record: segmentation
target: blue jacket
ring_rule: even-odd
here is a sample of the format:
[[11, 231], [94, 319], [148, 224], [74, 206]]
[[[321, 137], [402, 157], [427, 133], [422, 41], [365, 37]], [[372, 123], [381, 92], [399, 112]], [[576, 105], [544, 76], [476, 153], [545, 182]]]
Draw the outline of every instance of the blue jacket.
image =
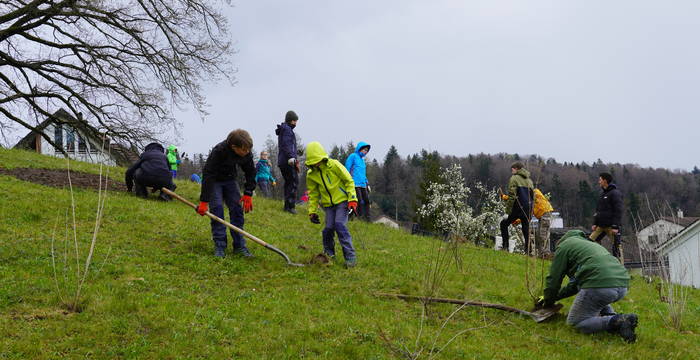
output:
[[296, 138], [293, 129], [287, 122], [277, 125], [275, 132], [278, 137], [278, 166], [287, 165], [289, 158], [297, 158], [297, 149]]
[[267, 159], [260, 159], [256, 164], [256, 179], [255, 177], [256, 182], [264, 181], [271, 182], [276, 182], [275, 178], [271, 175], [271, 168]]
[[346, 161], [345, 166], [350, 174], [351, 174], [356, 187], [366, 188], [368, 184], [368, 180], [366, 174], [366, 164], [364, 159], [364, 155], [359, 151], [364, 147], [371, 147], [368, 143], [360, 141], [357, 146], [354, 153], [349, 156]]

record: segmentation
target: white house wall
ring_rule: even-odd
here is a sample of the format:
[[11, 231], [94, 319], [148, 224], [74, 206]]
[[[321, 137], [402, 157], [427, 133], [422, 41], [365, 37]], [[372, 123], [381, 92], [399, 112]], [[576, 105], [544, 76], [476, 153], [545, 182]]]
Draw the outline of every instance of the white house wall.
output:
[[[687, 239], [682, 244], [668, 252], [670, 275], [672, 282], [679, 284], [700, 288], [700, 232], [696, 231], [683, 237]], [[685, 239], [678, 239], [682, 241]]]
[[[658, 220], [637, 233], [637, 237], [640, 243], [644, 245], [645, 248], [652, 249], [670, 239], [677, 234], [681, 232], [684, 228], [683, 226], [664, 220]], [[649, 246], [649, 236], [657, 235], [657, 243]]]
[[[74, 152], [68, 152], [70, 159], [92, 163], [100, 163], [111, 166], [117, 165], [115, 160], [108, 156], [108, 154], [101, 152], [100, 149], [101, 145], [94, 144], [89, 138], [79, 131], [75, 130], [76, 135], [75, 137]], [[63, 157], [62, 153], [51, 145], [41, 136], [41, 153], [47, 155]], [[78, 134], [86, 141], [87, 151], [83, 152], [78, 152]], [[54, 139], [55, 128], [53, 124], [51, 124], [46, 127], [45, 133]], [[63, 146], [65, 149], [66, 143], [66, 125], [63, 125]], [[91, 149], [96, 149], [96, 152], [91, 152]]]

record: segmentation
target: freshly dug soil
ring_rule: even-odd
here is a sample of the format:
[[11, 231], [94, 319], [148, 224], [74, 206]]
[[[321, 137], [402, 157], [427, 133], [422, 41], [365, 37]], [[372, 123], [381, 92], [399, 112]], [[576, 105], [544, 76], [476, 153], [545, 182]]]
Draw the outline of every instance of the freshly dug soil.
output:
[[[17, 168], [11, 169], [0, 168], [0, 175], [7, 175], [15, 177], [21, 180], [52, 187], [61, 188], [69, 188], [68, 173], [66, 170], [52, 169]], [[95, 190], [99, 190], [100, 180], [99, 175], [70, 171], [70, 182], [74, 188], [79, 188]], [[124, 192], [127, 190], [124, 182], [116, 182], [112, 179], [107, 179], [107, 190]], [[102, 188], [106, 187], [104, 183], [106, 179], [103, 177]]]

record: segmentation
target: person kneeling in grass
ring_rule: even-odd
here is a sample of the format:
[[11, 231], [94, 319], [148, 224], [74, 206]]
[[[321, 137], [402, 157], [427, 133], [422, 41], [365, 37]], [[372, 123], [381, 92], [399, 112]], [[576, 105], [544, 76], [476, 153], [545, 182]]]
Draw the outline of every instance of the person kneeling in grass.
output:
[[[610, 304], [620, 300], [627, 294], [630, 277], [623, 265], [602, 246], [587, 239], [581, 230], [570, 230], [558, 242], [549, 274], [547, 278], [543, 296], [539, 298], [537, 305], [545, 308], [553, 306], [556, 301], [572, 296], [577, 295], [568, 314], [567, 323], [584, 333], [594, 333], [604, 331], [618, 334], [627, 342], [632, 343], [636, 341], [635, 329], [639, 320], [636, 314], [616, 314]], [[565, 274], [570, 279], [566, 287], [560, 288]]]
[[317, 212], [319, 203], [323, 207], [325, 214], [325, 227], [322, 232], [323, 245], [325, 254], [332, 258], [335, 256], [334, 234], [337, 233], [343, 252], [346, 267], [350, 268], [356, 266], [356, 256], [351, 237], [347, 225], [349, 210], [357, 211], [357, 200], [354, 181], [344, 166], [339, 161], [329, 158], [327, 153], [319, 142], [310, 142], [306, 148], [306, 164], [308, 168], [306, 182], [309, 193], [309, 200], [308, 209], [310, 221], [315, 224], [320, 224], [320, 220]]

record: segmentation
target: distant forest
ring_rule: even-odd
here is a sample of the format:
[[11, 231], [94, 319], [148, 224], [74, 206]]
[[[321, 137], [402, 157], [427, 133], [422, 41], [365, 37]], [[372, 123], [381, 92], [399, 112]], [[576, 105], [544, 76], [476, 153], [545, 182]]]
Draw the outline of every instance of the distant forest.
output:
[[[522, 162], [531, 173], [533, 182], [543, 193], [551, 195], [551, 204], [562, 216], [566, 227], [590, 227], [598, 198], [601, 191], [597, 182], [599, 173], [608, 172], [612, 174], [618, 187], [624, 195], [625, 213], [623, 220], [624, 232], [628, 234], [640, 226], [644, 226], [660, 216], [675, 216], [678, 210], [682, 210], [685, 216], [697, 216], [700, 212], [700, 171], [696, 166], [692, 172], [645, 168], [633, 164], [605, 163], [599, 159], [592, 163], [557, 162], [553, 157], [545, 159], [537, 155], [499, 154], [479, 154], [462, 157], [441, 154], [424, 150], [416, 154], [400, 157], [397, 147], [391, 146], [381, 161], [373, 160], [367, 162], [367, 170], [371, 188], [372, 209], [373, 217], [383, 214], [403, 222], [417, 222], [415, 211], [423, 201], [428, 184], [438, 179], [440, 169], [456, 163], [460, 164], [467, 184], [471, 185], [478, 181], [492, 188], [506, 188], [510, 174], [510, 165], [516, 161]], [[341, 146], [335, 145], [328, 148], [330, 157], [344, 163], [348, 155], [356, 149], [352, 142]], [[184, 177], [200, 169], [205, 156], [195, 154], [194, 159], [187, 159], [181, 172]], [[270, 137], [263, 147], [269, 152], [274, 176], [282, 182], [276, 163], [276, 142]], [[304, 172], [301, 173], [299, 197], [304, 191]], [[281, 196], [281, 186], [276, 186], [275, 195]], [[260, 153], [255, 153], [256, 161]], [[370, 157], [378, 155], [370, 153]]]

